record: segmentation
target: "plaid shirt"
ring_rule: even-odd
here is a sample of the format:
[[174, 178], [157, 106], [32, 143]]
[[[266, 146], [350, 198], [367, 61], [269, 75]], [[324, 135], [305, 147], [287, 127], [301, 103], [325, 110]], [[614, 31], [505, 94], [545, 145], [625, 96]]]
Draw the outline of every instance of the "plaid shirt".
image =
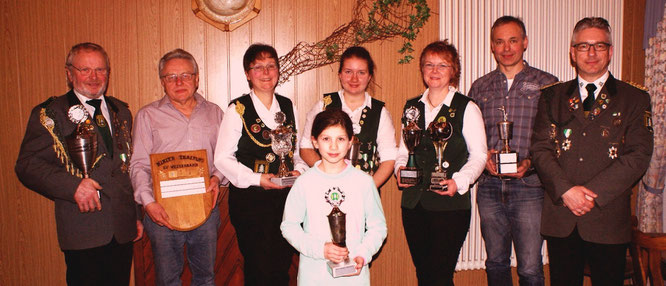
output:
[[472, 84], [468, 96], [475, 100], [482, 112], [486, 131], [488, 149], [500, 150], [502, 145], [499, 139], [497, 123], [503, 120], [502, 112], [498, 110], [501, 106], [505, 106], [509, 121], [514, 122], [513, 135], [510, 145], [511, 150], [519, 153], [519, 160], [526, 158], [529, 153], [530, 141], [539, 98], [541, 93], [541, 87], [558, 81], [555, 76], [530, 66], [525, 62], [525, 66], [514, 78], [511, 88], [507, 90], [507, 78], [498, 68], [478, 79]]

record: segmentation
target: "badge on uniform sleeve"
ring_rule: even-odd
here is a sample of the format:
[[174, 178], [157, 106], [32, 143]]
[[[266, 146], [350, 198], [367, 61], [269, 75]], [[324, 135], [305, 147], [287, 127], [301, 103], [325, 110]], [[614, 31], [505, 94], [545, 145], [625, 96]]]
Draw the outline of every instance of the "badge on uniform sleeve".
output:
[[611, 143], [609, 148], [608, 151], [608, 155], [610, 159], [616, 159], [618, 156], [618, 152], [617, 143]]
[[269, 169], [269, 163], [265, 161], [261, 160], [255, 160], [254, 167], [253, 171], [256, 173], [268, 173]]
[[97, 125], [101, 128], [105, 128], [107, 126], [106, 121], [103, 115], [99, 114], [100, 115], [95, 116], [95, 120]]
[[261, 128], [259, 124], [255, 124], [251, 125], [251, 128], [250, 128], [253, 133], [255, 133], [255, 134], [260, 132], [261, 130]]
[[276, 157], [276, 155], [272, 153], [271, 154], [270, 152], [266, 154], [265, 158], [268, 163], [271, 163], [275, 161]]
[[622, 121], [621, 120], [621, 112], [614, 112], [612, 115], [613, 119], [612, 120], [612, 124], [615, 126], [620, 126]]
[[580, 102], [580, 98], [577, 96], [576, 96], [569, 99], [569, 110], [572, 111], [576, 110], [579, 108]]
[[565, 137], [565, 139], [562, 144], [562, 149], [563, 151], [567, 151], [570, 150], [572, 142], [571, 141], [569, 138], [572, 133], [572, 129], [568, 128], [563, 129], [563, 133]]
[[557, 132], [557, 126], [555, 124], [551, 124], [550, 127], [549, 134], [549, 138], [552, 140], [556, 138]]
[[595, 107], [592, 111], [592, 115], [595, 117], [599, 115], [601, 111], [602, 110], [598, 107]]
[[646, 110], [644, 113], [644, 123], [645, 127], [649, 130], [649, 132], [653, 133], [653, 129], [652, 122], [651, 112]]

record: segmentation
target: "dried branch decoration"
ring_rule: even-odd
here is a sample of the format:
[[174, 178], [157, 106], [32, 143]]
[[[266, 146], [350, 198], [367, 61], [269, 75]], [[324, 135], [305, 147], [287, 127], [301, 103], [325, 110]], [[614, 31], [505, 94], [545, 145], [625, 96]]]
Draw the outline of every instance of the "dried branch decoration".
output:
[[[414, 51], [411, 43], [430, 16], [430, 10], [425, 0], [357, 0], [353, 12], [352, 20], [336, 29], [325, 39], [313, 44], [300, 42], [287, 54], [279, 58], [281, 72], [279, 84], [286, 82], [289, 78], [313, 69], [333, 63], [338, 61], [341, 54], [346, 48], [379, 40], [384, 40], [398, 36], [404, 38], [405, 42], [398, 52], [404, 56], [399, 60], [400, 64], [409, 63], [414, 57], [410, 54]], [[367, 18], [363, 19], [366, 14]]]

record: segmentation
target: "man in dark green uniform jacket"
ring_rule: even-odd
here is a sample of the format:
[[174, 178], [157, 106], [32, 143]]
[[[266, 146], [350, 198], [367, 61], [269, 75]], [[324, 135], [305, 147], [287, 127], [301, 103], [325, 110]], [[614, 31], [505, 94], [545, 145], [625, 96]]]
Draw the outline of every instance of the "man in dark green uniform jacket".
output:
[[585, 18], [578, 22], [573, 32], [570, 53], [578, 73], [577, 79], [545, 88], [540, 99], [531, 148], [532, 159], [546, 191], [542, 216], [541, 231], [548, 243], [551, 285], [582, 285], [585, 260], [590, 265], [592, 284], [597, 285], [622, 285], [627, 245], [631, 241], [630, 206], [631, 189], [646, 170], [652, 153], [653, 139], [650, 123], [650, 97], [645, 91], [615, 79], [607, 70], [613, 51], [609, 23], [604, 18]]

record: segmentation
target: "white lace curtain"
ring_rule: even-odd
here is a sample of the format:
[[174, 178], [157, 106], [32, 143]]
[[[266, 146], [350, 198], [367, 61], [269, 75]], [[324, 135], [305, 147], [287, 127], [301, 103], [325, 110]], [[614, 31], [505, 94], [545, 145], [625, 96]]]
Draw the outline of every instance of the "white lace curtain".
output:
[[654, 132], [654, 146], [653, 153], [649, 168], [639, 184], [636, 212], [639, 222], [639, 229], [644, 232], [652, 233], [657, 232], [665, 232], [664, 225], [664, 207], [663, 199], [664, 183], [666, 175], [666, 6], [665, 4], [661, 20], [657, 25], [656, 35], [650, 38], [648, 47], [646, 51], [646, 78], [645, 83], [651, 96], [652, 108], [652, 124]]

